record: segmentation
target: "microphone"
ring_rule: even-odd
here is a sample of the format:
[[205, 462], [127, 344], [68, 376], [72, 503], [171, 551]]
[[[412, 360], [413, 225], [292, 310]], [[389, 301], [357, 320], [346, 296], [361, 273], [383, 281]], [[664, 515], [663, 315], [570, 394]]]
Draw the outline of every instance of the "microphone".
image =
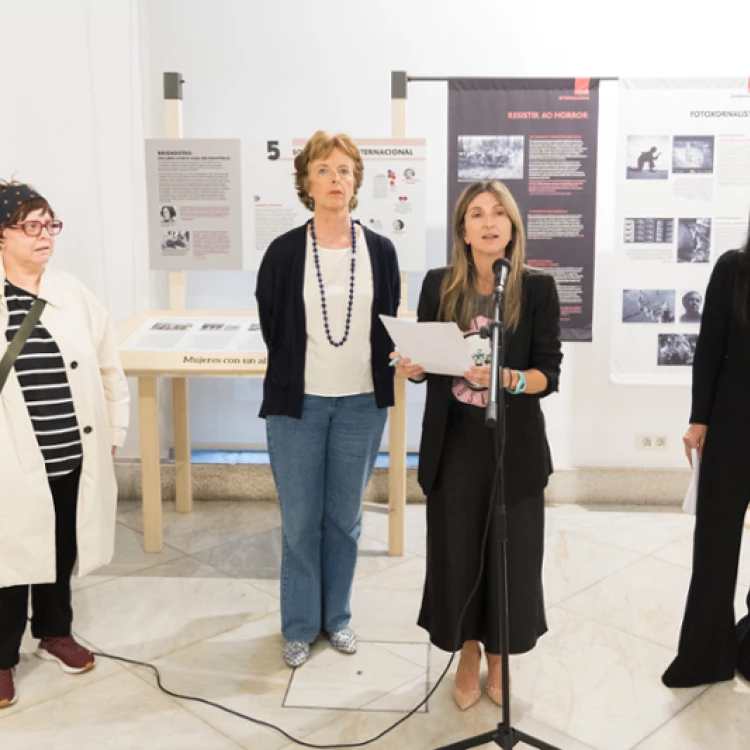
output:
[[510, 262], [505, 258], [499, 258], [494, 261], [492, 268], [495, 278], [495, 293], [500, 295], [504, 294], [505, 289], [510, 271]]

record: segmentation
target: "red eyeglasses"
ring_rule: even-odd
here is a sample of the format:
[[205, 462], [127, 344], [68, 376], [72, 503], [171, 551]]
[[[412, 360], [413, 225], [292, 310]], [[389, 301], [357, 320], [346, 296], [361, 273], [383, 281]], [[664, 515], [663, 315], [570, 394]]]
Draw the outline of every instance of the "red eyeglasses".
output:
[[31, 220], [14, 225], [12, 227], [20, 227], [27, 236], [32, 237], [39, 237], [45, 228], [50, 236], [56, 236], [63, 230], [63, 222], [59, 220], [50, 220], [46, 222], [36, 221]]

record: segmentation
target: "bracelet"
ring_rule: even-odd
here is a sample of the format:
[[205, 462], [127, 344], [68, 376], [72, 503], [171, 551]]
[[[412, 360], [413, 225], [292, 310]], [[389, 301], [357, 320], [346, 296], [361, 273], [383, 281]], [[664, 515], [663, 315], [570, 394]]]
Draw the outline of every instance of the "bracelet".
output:
[[[526, 378], [522, 371], [511, 371], [511, 373], [514, 372], [518, 375], [518, 381], [514, 390], [510, 387], [506, 388], [507, 391], [513, 395], [519, 395], [525, 392], [527, 385]], [[512, 384], [512, 374], [511, 376], [511, 386]]]

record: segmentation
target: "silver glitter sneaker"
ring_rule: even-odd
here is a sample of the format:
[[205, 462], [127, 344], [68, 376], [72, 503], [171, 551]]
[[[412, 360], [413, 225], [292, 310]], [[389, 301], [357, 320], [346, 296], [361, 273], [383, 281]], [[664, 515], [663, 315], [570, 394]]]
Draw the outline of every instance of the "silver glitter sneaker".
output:
[[357, 652], [358, 642], [356, 634], [349, 627], [345, 629], [329, 634], [331, 645], [340, 652], [347, 654], [354, 654]]
[[294, 641], [285, 641], [283, 651], [283, 658], [288, 667], [295, 668], [302, 666], [309, 658], [311, 647], [309, 643]]

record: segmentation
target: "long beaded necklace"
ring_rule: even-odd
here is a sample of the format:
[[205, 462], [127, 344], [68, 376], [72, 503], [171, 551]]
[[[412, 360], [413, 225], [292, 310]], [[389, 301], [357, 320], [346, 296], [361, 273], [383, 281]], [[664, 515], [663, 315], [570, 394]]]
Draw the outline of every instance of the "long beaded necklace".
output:
[[352, 253], [349, 296], [344, 335], [340, 341], [333, 341], [330, 331], [324, 285], [320, 265], [314, 222], [310, 221], [312, 245], [316, 271], [319, 286], [325, 334], [330, 345], [337, 347], [343, 346], [349, 336], [355, 289], [356, 251], [356, 232], [354, 220], [350, 220], [351, 224]]

